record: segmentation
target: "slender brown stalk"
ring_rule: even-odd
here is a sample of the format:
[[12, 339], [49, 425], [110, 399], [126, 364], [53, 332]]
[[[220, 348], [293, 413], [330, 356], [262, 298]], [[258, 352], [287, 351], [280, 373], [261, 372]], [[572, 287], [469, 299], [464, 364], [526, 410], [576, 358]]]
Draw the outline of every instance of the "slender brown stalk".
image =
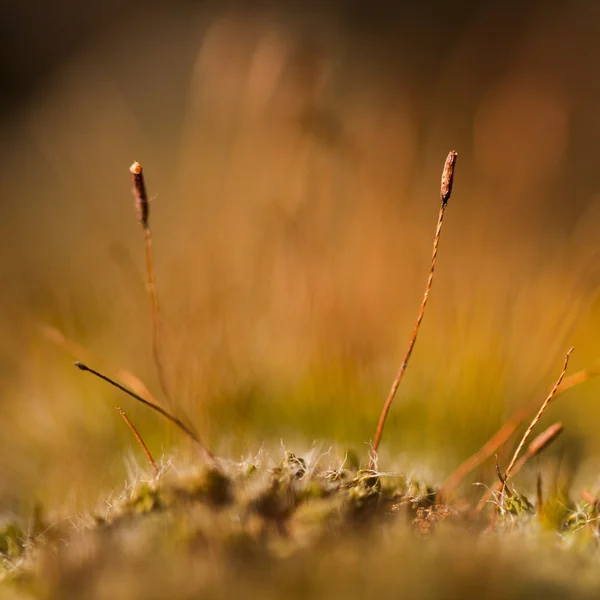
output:
[[156, 475], [158, 476], [160, 471], [153, 458], [151, 453], [148, 448], [143, 439], [137, 430], [124, 411], [121, 407], [115, 407], [115, 409], [123, 419], [126, 424], [132, 432], [138, 443], [142, 449], [145, 455], [148, 462], [153, 469]]
[[404, 359], [394, 380], [380, 416], [372, 448], [369, 468], [373, 469], [375, 464], [376, 456], [380, 443], [387, 416], [406, 369], [414, 347], [430, 293], [432, 285], [441, 232], [445, 210], [451, 195], [454, 177], [454, 171], [457, 155], [456, 151], [451, 151], [447, 156], [442, 175], [440, 194], [441, 204], [434, 239], [431, 266], [424, 294], [410, 341]]
[[[498, 463], [497, 462], [495, 468], [497, 477], [499, 481], [499, 486], [503, 486], [505, 482], [504, 478], [502, 474]], [[507, 496], [511, 497], [512, 494], [511, 494], [510, 490], [506, 489]]]
[[152, 352], [160, 386], [168, 406], [173, 409], [172, 401], [162, 358], [161, 337], [161, 326], [159, 305], [156, 287], [156, 280], [152, 247], [152, 236], [149, 224], [149, 204], [142, 167], [136, 160], [129, 169], [132, 175], [132, 192], [136, 202], [137, 215], [144, 232], [147, 280], [147, 290], [151, 306], [152, 320]]
[[[488, 459], [505, 443], [522, 424], [525, 420], [538, 406], [538, 399], [526, 407], [516, 410], [498, 431], [476, 452], [465, 460], [445, 481], [438, 495], [448, 501], [454, 491], [466, 476]], [[557, 397], [570, 389], [595, 377], [600, 375], [600, 364], [592, 368], [582, 370], [564, 379], [555, 394], [553, 400]]]
[[563, 367], [558, 379], [525, 432], [504, 474], [504, 486], [510, 476], [521, 450], [536, 424], [537, 424], [549, 403], [555, 395], [566, 373], [570, 356], [574, 349], [572, 346], [566, 354]]
[[[517, 461], [512, 470], [513, 476], [519, 473], [525, 464], [534, 457], [538, 455], [554, 441], [563, 431], [563, 424], [557, 423], [548, 428], [534, 439], [529, 446], [525, 454]], [[501, 491], [506, 482], [506, 477], [502, 475], [497, 466], [498, 481], [495, 486], [487, 490], [478, 503], [476, 507], [476, 511], [481, 511], [494, 494]], [[508, 487], [505, 491], [508, 492]]]
[[211, 463], [214, 468], [220, 468], [215, 457], [200, 439], [197, 434], [178, 418], [172, 415], [157, 404], [152, 403], [109, 377], [89, 367], [81, 362], [78, 361], [73, 364], [81, 370], [88, 372], [103, 380], [132, 397], [141, 403], [157, 412], [166, 419], [178, 427], [192, 439], [199, 447], [203, 453], [207, 461]]

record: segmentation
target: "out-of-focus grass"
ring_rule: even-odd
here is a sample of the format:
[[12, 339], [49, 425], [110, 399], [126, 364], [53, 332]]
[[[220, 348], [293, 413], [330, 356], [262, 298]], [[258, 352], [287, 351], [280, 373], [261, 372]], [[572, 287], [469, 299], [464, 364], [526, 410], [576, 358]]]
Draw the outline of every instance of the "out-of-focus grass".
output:
[[[156, 598], [209, 596], [312, 597], [442, 597], [593, 597], [597, 587], [597, 506], [575, 504], [582, 485], [596, 493], [598, 382], [592, 380], [551, 403], [538, 428], [560, 419], [566, 432], [511, 483], [534, 499], [535, 474], [541, 471], [545, 503], [522, 521], [508, 517], [495, 536], [471, 532], [489, 521], [447, 520], [425, 540], [407, 526], [419, 519], [413, 510], [394, 519], [383, 509], [408, 501], [412, 510], [467, 456], [480, 447], [516, 408], [548, 394], [569, 345], [576, 345], [570, 372], [598, 363], [597, 199], [566, 208], [566, 194], [586, 187], [560, 180], [569, 147], [575, 95], [566, 80], [552, 79], [539, 64], [538, 37], [551, 20], [547, 13], [515, 53], [522, 61], [506, 67], [492, 83], [460, 67], [486, 25], [479, 20], [446, 54], [430, 90], [418, 72], [427, 65], [378, 60], [378, 51], [327, 20], [316, 25], [230, 13], [177, 15], [167, 9], [137, 17], [135, 31], [125, 28], [64, 67], [2, 131], [0, 229], [0, 421], [0, 552], [16, 597]], [[150, 195], [158, 289], [163, 318], [165, 362], [178, 411], [192, 420], [217, 454], [234, 460], [265, 447], [265, 456], [278, 456], [280, 442], [294, 450], [312, 446], [328, 465], [365, 460], [381, 407], [411, 332], [428, 268], [443, 157], [451, 147], [459, 152], [454, 194], [447, 215], [433, 291], [417, 345], [384, 433], [378, 468], [402, 472], [403, 486], [379, 493], [357, 485], [336, 496], [308, 476], [272, 488], [266, 467], [226, 466], [236, 483], [260, 479], [228, 504], [209, 507], [201, 485], [181, 492], [176, 467], [199, 458], [181, 434], [106, 384], [72, 368], [73, 355], [47, 338], [43, 326], [53, 327], [97, 357], [84, 360], [112, 375], [121, 367], [132, 371], [159, 395], [150, 349], [150, 313], [144, 287], [143, 242], [130, 197], [128, 167], [135, 158], [144, 164]], [[167, 481], [139, 483], [140, 452], [112, 406], [123, 406], [157, 458], [175, 452], [175, 492]], [[462, 498], [476, 500], [483, 489], [468, 484], [495, 482], [494, 464], [486, 463], [464, 482]], [[374, 497], [382, 521], [343, 520]], [[256, 518], [257, 506], [284, 510], [285, 519]], [[89, 526], [90, 509], [113, 516]], [[512, 444], [498, 454], [499, 468], [506, 467]], [[133, 478], [139, 485], [118, 494]], [[269, 491], [252, 505], [252, 494]], [[36, 542], [24, 548], [25, 532]]]

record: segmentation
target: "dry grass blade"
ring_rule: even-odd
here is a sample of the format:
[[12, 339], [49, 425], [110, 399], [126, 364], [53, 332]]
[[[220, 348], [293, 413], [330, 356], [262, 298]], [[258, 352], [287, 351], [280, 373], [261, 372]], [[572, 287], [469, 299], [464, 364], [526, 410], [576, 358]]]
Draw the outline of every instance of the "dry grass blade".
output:
[[152, 247], [152, 236], [149, 224], [149, 204], [142, 167], [136, 160], [129, 169], [132, 175], [132, 192], [135, 199], [138, 218], [143, 229], [144, 233], [147, 279], [147, 290], [151, 306], [152, 316], [152, 345], [153, 357], [161, 389], [169, 408], [173, 410], [173, 406], [162, 359], [160, 310], [156, 288], [156, 280]]
[[108, 370], [116, 374], [115, 379], [123, 384], [140, 396], [152, 403], [159, 405], [160, 403], [148, 389], [141, 379], [130, 371], [126, 369], [109, 364], [108, 362], [96, 355], [80, 344], [68, 338], [58, 329], [54, 327], [46, 325], [41, 325], [41, 331], [46, 338], [60, 348], [71, 355], [75, 359], [83, 359], [84, 362], [89, 362], [100, 363], [103, 371]]
[[[531, 458], [538, 455], [560, 435], [564, 429], [562, 423], [556, 423], [537, 436], [530, 444], [526, 453], [522, 460], [525, 462]], [[514, 470], [516, 473], [516, 465]]]
[[[455, 490], [465, 477], [493, 455], [513, 434], [522, 424], [525, 420], [538, 406], [537, 400], [526, 407], [515, 411], [498, 431], [475, 453], [466, 459], [445, 481], [438, 495], [448, 501]], [[564, 379], [555, 394], [553, 400], [560, 395], [574, 387], [600, 375], [600, 364], [595, 367], [582, 370]]]
[[150, 451], [136, 428], [130, 420], [124, 411], [121, 407], [115, 407], [115, 409], [119, 414], [132, 432], [138, 443], [142, 449], [145, 455], [148, 462], [153, 469], [156, 475], [158, 476], [160, 472], [158, 467], [155, 462]]
[[[519, 473], [522, 468], [529, 460], [538, 455], [554, 441], [563, 431], [563, 425], [560, 423], [556, 423], [545, 430], [535, 438], [530, 444], [525, 454], [517, 461], [512, 470], [513, 476]], [[499, 480], [495, 486], [486, 491], [476, 506], [476, 511], [481, 511], [494, 494], [501, 491], [506, 480], [505, 476], [500, 475], [499, 468], [497, 471]], [[506, 492], [509, 492], [507, 487]]]
[[454, 176], [454, 172], [457, 155], [456, 151], [451, 151], [446, 158], [441, 180], [440, 195], [441, 203], [434, 240], [430, 271], [424, 294], [414, 328], [405, 357], [394, 380], [380, 416], [372, 448], [369, 469], [375, 466], [376, 454], [379, 447], [386, 419], [392, 403], [405, 372], [409, 360], [415, 345], [417, 337], [431, 289], [432, 285], [442, 226], [445, 210], [452, 191]]
[[524, 434], [505, 472], [504, 477], [505, 484], [510, 475], [522, 448], [530, 435], [533, 429], [538, 422], [549, 403], [555, 395], [566, 373], [570, 356], [574, 348], [570, 348], [565, 357], [563, 368], [554, 386], [546, 398]]
[[215, 468], [220, 468], [215, 457], [203, 443], [195, 432], [194, 432], [178, 418], [169, 413], [161, 407], [147, 400], [105, 375], [89, 367], [81, 362], [78, 361], [73, 364], [81, 370], [90, 373], [112, 385], [135, 399], [141, 403], [157, 412], [166, 419], [175, 425], [188, 435], [199, 446], [208, 462]]

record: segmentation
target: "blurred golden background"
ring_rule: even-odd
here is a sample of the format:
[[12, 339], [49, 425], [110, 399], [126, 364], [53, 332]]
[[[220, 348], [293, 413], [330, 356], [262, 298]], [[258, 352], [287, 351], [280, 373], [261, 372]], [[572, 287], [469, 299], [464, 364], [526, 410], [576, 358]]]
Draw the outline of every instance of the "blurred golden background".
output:
[[[132, 371], [160, 395], [152, 360], [150, 311], [145, 289], [143, 236], [135, 217], [128, 167], [136, 159], [142, 163], [152, 201], [150, 210], [168, 377], [181, 414], [188, 416], [218, 453], [233, 459], [282, 442], [300, 452], [318, 441], [325, 452], [332, 442], [366, 457], [382, 405], [408, 343], [425, 284], [439, 200], [439, 181], [445, 155], [454, 148], [459, 154], [454, 192], [446, 217], [434, 287], [415, 352], [389, 418], [381, 450], [386, 465], [414, 465], [439, 480], [476, 449], [520, 406], [546, 395], [558, 375], [566, 349], [575, 344], [569, 373], [600, 361], [598, 282], [600, 207], [597, 159], [600, 155], [600, 79], [594, 74], [600, 47], [600, 5], [590, 2], [481, 5], [467, 1], [450, 6], [406, 4], [403, 10], [339, 2], [313, 9], [290, 4], [218, 7], [204, 3], [150, 3], [143, 9], [91, 4], [87, 22], [105, 16], [35, 73], [4, 104], [0, 150], [1, 311], [0, 336], [0, 489], [3, 507], [14, 509], [35, 499], [76, 510], [122, 481], [139, 451], [112, 406], [123, 405], [157, 457], [180, 444], [180, 434], [115, 390], [71, 367], [74, 357], [55, 341], [58, 332], [104, 362], [89, 362], [112, 374], [121, 367]], [[540, 427], [562, 419], [567, 432], [539, 463], [565, 464], [593, 484], [593, 462], [600, 453], [597, 431], [599, 381], [572, 390], [550, 407]], [[12, 36], [14, 62], [40, 59], [81, 23], [57, 19], [39, 26], [47, 37], [32, 49]], [[474, 478], [489, 481], [494, 469], [488, 464]], [[24, 16], [12, 4], [14, 24]]]

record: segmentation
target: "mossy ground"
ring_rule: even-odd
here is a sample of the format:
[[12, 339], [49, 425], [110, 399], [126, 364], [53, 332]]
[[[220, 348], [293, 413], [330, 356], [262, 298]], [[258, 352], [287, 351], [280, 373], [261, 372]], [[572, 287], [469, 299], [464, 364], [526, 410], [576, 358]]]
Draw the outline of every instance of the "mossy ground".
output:
[[557, 497], [547, 499], [542, 507], [516, 493], [504, 503], [501, 514], [494, 510], [477, 513], [460, 501], [447, 505], [437, 502], [435, 487], [407, 475], [366, 471], [347, 458], [331, 469], [311, 455], [304, 459], [286, 450], [277, 465], [263, 455], [240, 463], [224, 463], [222, 472], [195, 465], [183, 468], [168, 462], [158, 477], [140, 476], [93, 513], [52, 521], [38, 506], [29, 522], [6, 521], [0, 548], [3, 559], [2, 592], [11, 598], [105, 598], [290, 597], [417, 597], [422, 598], [593, 597], [600, 589], [597, 506]]

